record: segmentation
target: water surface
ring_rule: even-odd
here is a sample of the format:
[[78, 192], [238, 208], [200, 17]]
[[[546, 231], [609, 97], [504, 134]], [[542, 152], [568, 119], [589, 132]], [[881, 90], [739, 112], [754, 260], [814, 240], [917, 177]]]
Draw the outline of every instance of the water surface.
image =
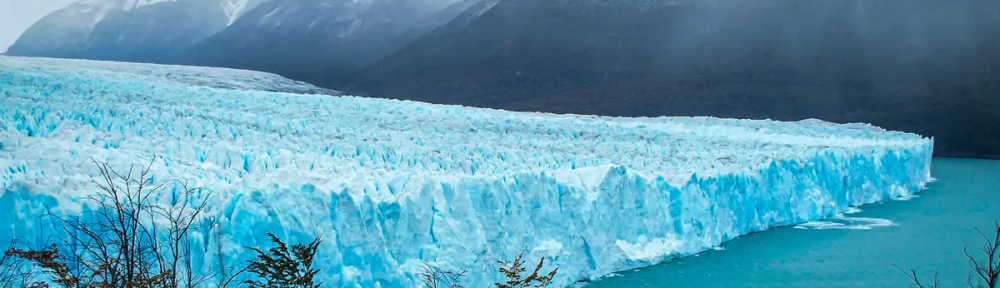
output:
[[935, 158], [932, 166], [933, 176], [939, 180], [931, 184], [914, 199], [862, 206], [859, 212], [845, 215], [843, 219], [803, 226], [779, 228], [739, 238], [722, 245], [723, 250], [712, 251], [651, 267], [619, 273], [594, 282], [581, 285], [590, 288], [628, 287], [699, 288], [728, 287], [862, 287], [866, 288], [889, 287], [910, 288], [909, 280], [893, 266], [912, 267], [930, 277], [936, 269], [941, 274], [943, 287], [964, 287], [969, 270], [962, 252], [963, 240], [970, 239], [970, 244], [979, 245], [982, 241], [973, 229], [977, 226], [984, 229], [992, 228], [994, 219], [1000, 219], [1000, 161], [952, 159]]

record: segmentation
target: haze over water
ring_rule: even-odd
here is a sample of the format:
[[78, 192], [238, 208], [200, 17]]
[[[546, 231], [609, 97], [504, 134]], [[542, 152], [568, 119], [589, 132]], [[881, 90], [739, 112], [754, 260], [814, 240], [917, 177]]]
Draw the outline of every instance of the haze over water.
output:
[[[943, 287], [964, 287], [969, 270], [962, 252], [963, 240], [968, 240], [971, 248], [978, 247], [983, 241], [973, 228], [978, 227], [988, 233], [995, 219], [1000, 219], [1000, 161], [952, 159], [937, 158], [933, 164], [933, 176], [939, 180], [911, 200], [863, 206], [861, 212], [845, 216], [852, 218], [875, 218], [865, 224], [880, 219], [891, 220], [893, 225], [866, 229], [807, 229], [791, 227], [780, 228], [746, 236], [724, 244], [722, 251], [713, 251], [651, 267], [623, 273], [581, 286], [590, 288], [633, 287], [707, 288], [722, 287], [806, 287], [815, 288], [866, 287], [910, 287], [911, 283], [893, 264], [907, 269], [912, 267], [929, 279], [937, 269], [940, 273]], [[838, 223], [857, 224], [851, 221], [834, 221]]]

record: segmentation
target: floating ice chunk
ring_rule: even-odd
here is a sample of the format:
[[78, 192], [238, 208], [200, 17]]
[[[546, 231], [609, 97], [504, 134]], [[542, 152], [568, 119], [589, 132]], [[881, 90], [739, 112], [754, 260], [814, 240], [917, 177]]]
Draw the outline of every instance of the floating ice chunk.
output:
[[671, 237], [652, 239], [648, 239], [644, 236], [639, 236], [636, 243], [630, 243], [619, 239], [616, 244], [620, 250], [624, 253], [626, 258], [631, 260], [648, 261], [658, 261], [667, 256], [680, 252], [682, 245], [680, 241]]
[[887, 227], [897, 225], [892, 221], [887, 219], [856, 217], [850, 217], [838, 216], [822, 221], [815, 221], [802, 224], [795, 226], [795, 228], [804, 229], [815, 229], [819, 230], [832, 229], [857, 230], [869, 230], [878, 227]]

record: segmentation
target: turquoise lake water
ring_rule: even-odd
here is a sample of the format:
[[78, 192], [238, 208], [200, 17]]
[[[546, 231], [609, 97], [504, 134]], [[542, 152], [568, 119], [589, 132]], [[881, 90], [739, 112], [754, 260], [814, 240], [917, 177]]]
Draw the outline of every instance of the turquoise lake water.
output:
[[863, 206], [860, 212], [844, 215], [845, 219], [826, 221], [803, 227], [784, 227], [742, 237], [724, 244], [722, 250], [712, 251], [650, 267], [619, 273], [597, 281], [576, 286], [591, 288], [632, 287], [694, 288], [735, 287], [861, 287], [865, 288], [894, 287], [904, 288], [911, 287], [905, 275], [894, 267], [913, 268], [929, 277], [938, 270], [944, 287], [964, 287], [969, 270], [962, 249], [965, 238], [976, 248], [983, 242], [973, 228], [991, 230], [995, 219], [1000, 219], [1000, 161], [953, 159], [937, 159], [932, 164], [932, 176], [939, 179], [913, 199]]

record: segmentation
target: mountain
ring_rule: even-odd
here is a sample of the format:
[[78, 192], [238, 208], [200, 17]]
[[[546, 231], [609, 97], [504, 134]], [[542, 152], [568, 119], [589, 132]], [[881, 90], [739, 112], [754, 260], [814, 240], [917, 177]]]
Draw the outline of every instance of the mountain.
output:
[[258, 4], [263, 0], [83, 0], [45, 16], [26, 31], [10, 48], [6, 54], [16, 56], [34, 56], [142, 62], [166, 62], [185, 49], [226, 27], [247, 10]]
[[210, 37], [186, 51], [181, 58], [184, 64], [227, 67], [272, 72], [291, 78], [334, 87], [342, 84], [341, 80], [378, 59], [393, 52], [410, 39], [416, 38], [460, 13], [476, 0], [272, 0], [256, 7], [226, 29]]
[[79, 1], [45, 16], [25, 31], [6, 53], [11, 55], [59, 57], [70, 57], [76, 54], [87, 41], [91, 30], [107, 15], [123, 8], [123, 3], [117, 3], [110, 1], [95, 1]]
[[625, 116], [701, 115], [788, 120], [816, 118], [840, 122], [869, 122], [889, 129], [909, 131], [936, 137], [938, 155], [1000, 158], [1000, 112], [1000, 29], [1000, 1], [959, 0], [955, 1], [917, 0], [740, 0], [666, 1], [614, 0], [501, 0], [483, 13], [470, 15], [469, 21], [452, 21], [360, 71], [346, 88], [352, 94], [528, 111]]
[[407, 44], [432, 31], [451, 22], [452, 20], [459, 19], [458, 21], [469, 21], [472, 15], [481, 14], [500, 1], [498, 0], [463, 0], [453, 4], [438, 12], [417, 22], [410, 28], [403, 32], [398, 36], [391, 38], [382, 49], [385, 52], [383, 56], [396, 52]]

